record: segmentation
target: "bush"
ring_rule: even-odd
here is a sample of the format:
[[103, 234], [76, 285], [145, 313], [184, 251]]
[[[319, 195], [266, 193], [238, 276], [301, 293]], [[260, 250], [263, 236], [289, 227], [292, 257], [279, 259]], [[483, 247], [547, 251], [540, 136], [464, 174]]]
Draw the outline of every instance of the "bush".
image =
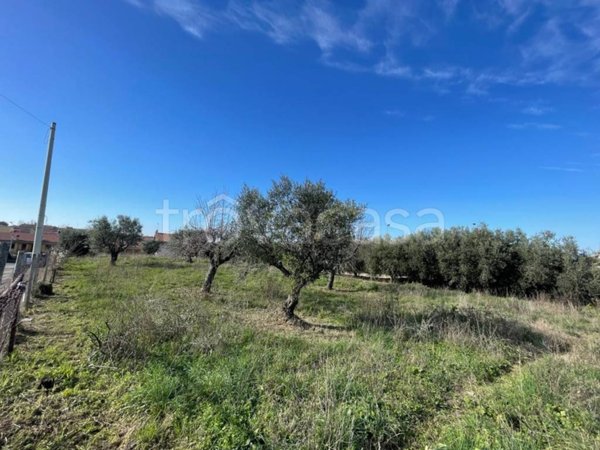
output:
[[210, 353], [222, 344], [225, 334], [223, 325], [226, 321], [210, 312], [202, 305], [197, 302], [187, 302], [179, 304], [161, 299], [147, 299], [139, 298], [117, 302], [106, 321], [106, 328], [90, 333], [96, 346], [95, 353], [98, 358], [120, 361], [127, 360], [134, 362], [144, 361], [153, 357], [159, 357], [169, 354], [177, 354], [193, 352]]
[[587, 304], [595, 302], [600, 295], [598, 269], [594, 267], [594, 259], [580, 250], [573, 238], [557, 239], [553, 233], [545, 232], [529, 238], [520, 230], [492, 230], [484, 225], [473, 228], [452, 228], [446, 231], [435, 230], [417, 233], [400, 239], [383, 239], [365, 244], [361, 248], [360, 253], [366, 262], [366, 268], [372, 276], [387, 275], [395, 282], [418, 282], [431, 287], [445, 287], [467, 291], [482, 291], [498, 295], [516, 295], [533, 296], [545, 294], [569, 301]]
[[49, 296], [53, 295], [53, 287], [52, 283], [38, 282], [37, 285], [34, 296], [38, 297], [42, 297]]
[[59, 249], [68, 256], [74, 256], [78, 257], [85, 256], [90, 253], [90, 248], [89, 233], [85, 230], [70, 228], [65, 228], [60, 231]]
[[143, 243], [143, 252], [149, 255], [153, 255], [157, 253], [160, 249], [161, 245], [161, 242], [155, 241], [147, 241]]

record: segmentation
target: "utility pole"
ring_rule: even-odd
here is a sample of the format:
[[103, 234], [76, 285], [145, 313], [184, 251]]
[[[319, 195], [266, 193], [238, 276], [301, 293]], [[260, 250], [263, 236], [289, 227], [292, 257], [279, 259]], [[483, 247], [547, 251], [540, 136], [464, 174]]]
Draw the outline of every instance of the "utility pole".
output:
[[53, 151], [56, 127], [56, 123], [52, 121], [50, 128], [50, 134], [48, 144], [46, 161], [38, 217], [35, 230], [30, 276], [25, 295], [24, 308], [28, 309], [32, 291], [35, 287], [37, 280], [38, 268], [38, 264], [41, 254], [47, 198]]

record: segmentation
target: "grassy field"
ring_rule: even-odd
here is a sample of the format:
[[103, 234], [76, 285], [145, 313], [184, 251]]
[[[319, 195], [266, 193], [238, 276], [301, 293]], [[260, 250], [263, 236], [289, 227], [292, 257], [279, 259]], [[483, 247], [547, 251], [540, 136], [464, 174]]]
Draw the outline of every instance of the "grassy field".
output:
[[55, 286], [56, 296], [38, 301], [23, 327], [15, 354], [0, 363], [0, 448], [189, 448], [212, 449], [289, 448], [542, 449], [600, 449], [600, 313], [596, 307], [576, 308], [554, 303], [428, 289], [418, 285], [393, 285], [340, 277], [334, 291], [327, 291], [324, 279], [303, 291], [298, 314], [314, 326], [304, 331], [281, 321], [278, 307], [286, 294], [286, 282], [274, 271], [243, 266], [223, 267], [217, 275], [213, 294], [204, 297], [199, 292], [206, 266], [150, 257], [129, 257], [110, 268], [107, 258], [67, 260]]

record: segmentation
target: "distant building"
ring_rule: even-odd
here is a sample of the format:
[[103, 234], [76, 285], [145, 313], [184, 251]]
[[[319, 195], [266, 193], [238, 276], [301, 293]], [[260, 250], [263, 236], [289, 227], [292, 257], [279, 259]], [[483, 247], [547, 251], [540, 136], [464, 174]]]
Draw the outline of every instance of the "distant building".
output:
[[[35, 225], [28, 225], [10, 226], [0, 226], [0, 244], [5, 242], [9, 244], [9, 252], [13, 258], [19, 251], [30, 252], [33, 250], [33, 246], [35, 233]], [[42, 253], [50, 252], [53, 248], [57, 246], [59, 242], [60, 236], [59, 228], [51, 226], [45, 226], [44, 229], [42, 243]]]
[[143, 236], [142, 240], [135, 246], [130, 248], [126, 250], [126, 253], [135, 254], [143, 252], [143, 245], [148, 242], [156, 241], [162, 243], [160, 244], [168, 243], [170, 239], [170, 234], [166, 233], [161, 233], [156, 230], [154, 236]]
[[143, 252], [144, 244], [148, 242], [154, 241], [154, 237], [152, 236], [143, 236], [141, 241], [133, 247], [129, 247], [125, 252], [125, 253], [132, 254], [138, 254]]
[[172, 236], [168, 233], [162, 233], [157, 230], [154, 235], [154, 239], [152, 240], [163, 243], [168, 243], [170, 240], [170, 236]]
[[13, 237], [12, 234], [12, 227], [4, 224], [0, 225], [0, 244], [6, 243], [9, 245], [9, 249], [12, 244]]

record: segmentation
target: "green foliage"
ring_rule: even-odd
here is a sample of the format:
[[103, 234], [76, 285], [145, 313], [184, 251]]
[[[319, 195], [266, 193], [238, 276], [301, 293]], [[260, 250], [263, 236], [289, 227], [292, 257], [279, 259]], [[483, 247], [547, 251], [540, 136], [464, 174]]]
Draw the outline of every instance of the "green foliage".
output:
[[[514, 448], [525, 449], [556, 448], [587, 449], [598, 448], [600, 428], [600, 404], [597, 400], [600, 391], [597, 381], [600, 374], [598, 368], [570, 365], [559, 359], [549, 356], [511, 374], [496, 384], [465, 392], [458, 402], [459, 413], [452, 417], [444, 416], [441, 427], [428, 430], [422, 438], [428, 444], [427, 448], [442, 448], [463, 449], [484, 448], [497, 449]], [[582, 395], [594, 396], [596, 400], [584, 401]]]
[[188, 262], [192, 263], [194, 258], [201, 257], [207, 258], [210, 264], [203, 286], [203, 292], [210, 293], [213, 281], [219, 267], [231, 260], [239, 254], [237, 223], [233, 215], [227, 212], [225, 201], [221, 200], [216, 203], [201, 205], [201, 209], [204, 222], [203, 227], [193, 226], [184, 227], [171, 235], [170, 248], [175, 255], [185, 257]]
[[82, 230], [68, 227], [60, 230], [59, 250], [68, 256], [73, 256], [80, 257], [89, 254], [90, 250], [90, 239], [88, 230]]
[[547, 232], [528, 238], [521, 230], [511, 231], [491, 230], [485, 225], [473, 228], [452, 228], [443, 232], [439, 230], [416, 233], [400, 239], [383, 239], [363, 245], [362, 251], [369, 272], [373, 275], [389, 275], [393, 281], [419, 282], [431, 287], [446, 287], [467, 291], [483, 291], [498, 295], [534, 296], [544, 294], [557, 297], [570, 302], [588, 303], [596, 301], [600, 296], [595, 284], [593, 258], [580, 250], [573, 238], [557, 239], [554, 234]]
[[183, 257], [190, 263], [199, 256], [206, 241], [206, 234], [201, 230], [189, 227], [185, 227], [171, 234], [168, 245], [173, 254]]
[[160, 249], [162, 244], [161, 242], [152, 240], [153, 241], [147, 241], [143, 243], [143, 250], [145, 254], [152, 255], [156, 254]]
[[[2, 362], [0, 373], [0, 441], [5, 448], [191, 448], [206, 449], [283, 448], [290, 449], [353, 448], [597, 448], [599, 443], [600, 313], [596, 307], [574, 308], [557, 303], [501, 298], [435, 289], [412, 283], [400, 285], [340, 277], [337, 291], [328, 291], [322, 278], [306, 288], [300, 312], [316, 326], [304, 331], [283, 323], [272, 311], [293, 281], [260, 265], [228, 265], [216, 275], [214, 296], [201, 298], [198, 285], [208, 264], [204, 259], [191, 264], [166, 258], [125, 255], [117, 272], [96, 258], [69, 259], [55, 284], [56, 295], [33, 307], [33, 321], [25, 323], [16, 353]], [[55, 381], [48, 393], [38, 387], [44, 377]]]
[[354, 236], [354, 226], [362, 214], [363, 208], [351, 201], [343, 202], [337, 199], [332, 191], [328, 190], [322, 182], [315, 183], [307, 181], [300, 185], [283, 176], [279, 181], [275, 182], [265, 197], [256, 190], [245, 187], [239, 199], [238, 206], [242, 242], [247, 252], [252, 256], [281, 270], [285, 275], [305, 284], [317, 280], [322, 272], [332, 266], [332, 261], [344, 250], [352, 244]]
[[341, 202], [322, 182], [314, 183], [310, 181], [296, 183], [283, 176], [279, 181], [275, 181], [265, 197], [258, 190], [245, 187], [238, 201], [241, 245], [250, 256], [275, 267], [294, 280], [290, 303], [287, 307], [287, 314], [293, 316], [293, 310], [298, 301], [300, 290], [306, 285], [318, 279], [323, 271], [334, 268], [343, 262], [348, 248], [353, 245], [355, 236], [355, 225], [362, 215], [364, 209], [352, 201]]
[[175, 302], [149, 298], [142, 299], [134, 298], [114, 302], [114, 313], [105, 325], [95, 332], [91, 332], [96, 349], [96, 356], [102, 359], [115, 360], [130, 360], [136, 362], [144, 362], [158, 352], [166, 351], [177, 354], [211, 352], [224, 340], [223, 329], [217, 323], [226, 318], [211, 313], [205, 306], [186, 302]]
[[105, 216], [99, 218], [91, 221], [90, 239], [93, 247], [97, 251], [110, 253], [112, 265], [116, 262], [118, 255], [127, 249], [136, 245], [143, 240], [142, 231], [142, 226], [138, 219], [133, 219], [127, 216], [119, 215], [116, 220], [111, 221]]

